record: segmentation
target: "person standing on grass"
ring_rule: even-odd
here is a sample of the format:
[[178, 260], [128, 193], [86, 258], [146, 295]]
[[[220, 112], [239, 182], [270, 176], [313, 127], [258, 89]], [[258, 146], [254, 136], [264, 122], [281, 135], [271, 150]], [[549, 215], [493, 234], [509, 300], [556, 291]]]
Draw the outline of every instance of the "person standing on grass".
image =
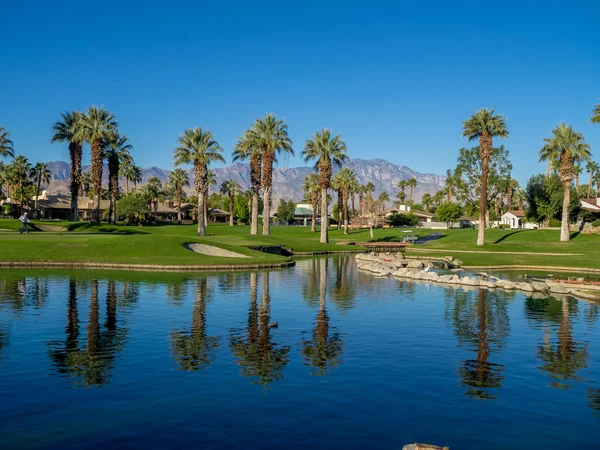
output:
[[20, 232], [20, 234], [24, 234], [22, 233], [25, 232], [28, 234], [30, 234], [30, 233], [27, 227], [27, 223], [31, 222], [30, 221], [28, 217], [28, 213], [26, 212], [18, 219], [21, 221], [22, 225]]

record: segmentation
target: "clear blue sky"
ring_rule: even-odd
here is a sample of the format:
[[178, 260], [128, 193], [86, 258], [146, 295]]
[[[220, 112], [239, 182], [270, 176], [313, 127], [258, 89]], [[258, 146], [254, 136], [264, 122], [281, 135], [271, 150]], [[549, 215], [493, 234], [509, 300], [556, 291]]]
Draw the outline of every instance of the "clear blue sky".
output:
[[286, 163], [289, 167], [302, 165], [299, 155], [306, 139], [323, 126], [343, 135], [353, 156], [365, 159], [380, 157], [422, 171], [440, 173], [455, 165], [458, 148], [469, 145], [461, 136], [461, 125], [468, 115], [481, 107], [492, 107], [505, 116], [512, 136], [504, 143], [511, 151], [515, 177], [524, 183], [531, 173], [545, 170], [536, 161], [542, 138], [563, 119], [583, 133], [600, 161], [600, 127], [589, 124], [590, 112], [600, 96], [600, 2], [380, 2], [165, 2], [95, 1], [77, 2], [16, 1], [3, 3], [0, 35], [2, 65], [0, 72], [0, 124], [11, 133], [17, 152], [35, 160], [68, 159], [67, 146], [49, 145], [50, 127], [62, 111], [102, 104], [119, 118], [121, 132], [130, 137], [138, 164], [171, 167], [172, 148], [183, 129], [197, 125], [211, 129], [228, 156], [237, 137], [258, 117], [272, 111], [287, 121], [297, 155]]

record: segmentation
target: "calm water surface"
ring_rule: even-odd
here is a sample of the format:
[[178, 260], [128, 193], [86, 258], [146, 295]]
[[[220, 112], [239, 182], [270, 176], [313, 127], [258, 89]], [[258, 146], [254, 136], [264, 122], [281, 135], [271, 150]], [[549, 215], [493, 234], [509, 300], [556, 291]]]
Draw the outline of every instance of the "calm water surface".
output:
[[449, 445], [454, 449], [597, 449], [600, 445], [600, 307], [573, 299], [529, 298], [519, 293], [474, 291], [377, 278], [357, 272], [352, 257], [300, 261], [295, 268], [271, 272], [195, 275], [116, 274], [93, 272], [0, 271], [0, 448], [309, 448], [397, 448], [414, 441]]

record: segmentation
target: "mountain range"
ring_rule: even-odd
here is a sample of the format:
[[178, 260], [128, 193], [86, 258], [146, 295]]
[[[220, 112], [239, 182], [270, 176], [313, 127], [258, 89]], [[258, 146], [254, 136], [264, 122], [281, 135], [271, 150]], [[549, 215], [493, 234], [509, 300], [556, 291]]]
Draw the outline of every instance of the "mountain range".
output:
[[[406, 166], [394, 164], [388, 161], [381, 159], [364, 160], [360, 159], [350, 159], [344, 164], [356, 173], [359, 183], [363, 184], [371, 181], [375, 187], [375, 196], [384, 191], [388, 193], [391, 200], [395, 199], [399, 189], [397, 185], [399, 181], [416, 177], [418, 185], [413, 189], [413, 200], [418, 202], [426, 191], [433, 194], [444, 187], [446, 177], [429, 173], [420, 173]], [[297, 202], [303, 200], [302, 184], [305, 177], [315, 169], [311, 167], [298, 167], [296, 168], [275, 168], [273, 176], [273, 195], [276, 202], [279, 198], [292, 199]], [[235, 163], [224, 167], [215, 169], [217, 183], [212, 190], [217, 190], [221, 183], [228, 179], [232, 179], [238, 182], [244, 190], [250, 188], [250, 173], [248, 164]], [[52, 173], [52, 180], [47, 189], [52, 193], [68, 193], [69, 163], [62, 161], [54, 161], [46, 164]], [[153, 176], [159, 178], [163, 183], [167, 182], [169, 170], [153, 166], [142, 170], [143, 183]], [[104, 182], [107, 182], [108, 171], [105, 166], [104, 172]], [[189, 169], [190, 179], [193, 180], [193, 170]], [[187, 192], [192, 194], [192, 188]], [[406, 192], [408, 199], [408, 188]], [[83, 169], [88, 170], [89, 166]]]

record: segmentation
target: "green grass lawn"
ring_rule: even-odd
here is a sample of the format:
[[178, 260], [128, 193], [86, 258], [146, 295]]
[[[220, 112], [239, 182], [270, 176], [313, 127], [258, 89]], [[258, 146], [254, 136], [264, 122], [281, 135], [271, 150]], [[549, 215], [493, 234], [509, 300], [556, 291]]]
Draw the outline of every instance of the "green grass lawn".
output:
[[[335, 244], [339, 242], [364, 242], [369, 241], [390, 242], [399, 241], [406, 234], [404, 229], [376, 229], [372, 240], [367, 229], [353, 230], [347, 236], [340, 230], [330, 229], [330, 244], [319, 244], [319, 233], [311, 233], [310, 228], [273, 226], [271, 236], [249, 236], [249, 226], [210, 225], [206, 231], [215, 235], [201, 238], [196, 236], [197, 225], [170, 225], [132, 226], [46, 221], [31, 221], [35, 230], [29, 235], [19, 235], [20, 221], [0, 219], [0, 261], [32, 260], [43, 261], [79, 261], [117, 263], [179, 265], [270, 263], [286, 261], [285, 257], [267, 254], [252, 250], [247, 246], [282, 245], [296, 252], [316, 252], [350, 250], [354, 248]], [[429, 256], [453, 255], [468, 265], [537, 265], [560, 267], [600, 268], [600, 236], [575, 234], [569, 243], [560, 243], [558, 230], [486, 230], [486, 246], [476, 247], [477, 230], [435, 230], [413, 229], [412, 234], [422, 237], [435, 233], [441, 236], [422, 244], [417, 244], [407, 250], [407, 254]], [[201, 255], [185, 249], [182, 245], [193, 242], [207, 243], [245, 254], [251, 258], [226, 258]], [[557, 253], [561, 256], [540, 255], [540, 253]], [[41, 228], [55, 230], [62, 229], [66, 231], [41, 231]], [[520, 254], [526, 252], [535, 253], [534, 255]]]

